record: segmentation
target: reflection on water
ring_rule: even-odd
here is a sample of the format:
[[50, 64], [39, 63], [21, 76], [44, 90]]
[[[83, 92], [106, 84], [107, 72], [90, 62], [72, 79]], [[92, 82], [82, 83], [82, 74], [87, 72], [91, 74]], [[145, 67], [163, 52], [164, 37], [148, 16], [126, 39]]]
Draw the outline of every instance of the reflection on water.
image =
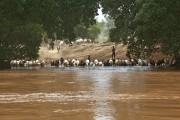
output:
[[22, 120], [26, 119], [47, 120], [99, 120], [172, 120], [180, 120], [180, 71], [166, 68], [166, 69], [153, 68], [149, 67], [87, 67], [71, 67], [69, 68], [54, 68], [32, 69], [19, 69], [0, 71], [0, 118], [3, 120]]

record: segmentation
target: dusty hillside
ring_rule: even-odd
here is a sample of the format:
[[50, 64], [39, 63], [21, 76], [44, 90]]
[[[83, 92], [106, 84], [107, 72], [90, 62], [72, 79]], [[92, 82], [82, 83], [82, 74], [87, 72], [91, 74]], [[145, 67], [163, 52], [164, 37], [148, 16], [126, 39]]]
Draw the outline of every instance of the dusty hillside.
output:
[[[69, 46], [65, 44], [63, 45], [62, 46], [59, 52], [58, 51], [55, 45], [55, 49], [53, 50], [48, 50], [46, 46], [42, 46], [39, 51], [40, 59], [60, 59], [58, 58], [63, 57], [67, 59], [69, 58], [72, 59], [72, 58], [79, 59], [87, 59], [88, 55], [90, 55], [92, 59], [94, 59], [96, 58], [100, 60], [105, 60], [111, 58], [111, 47], [115, 44], [111, 43], [99, 43], [93, 44], [87, 43], [83, 43], [79, 45], [77, 45]], [[126, 47], [124, 47], [121, 45], [117, 45], [116, 48], [116, 58], [126, 59]]]
[[[78, 59], [82, 60], [83, 59], [87, 59], [89, 54], [91, 57], [91, 59], [96, 59], [94, 58], [104, 61], [102, 60], [106, 60], [110, 58], [111, 58], [111, 47], [115, 44], [113, 43], [97, 43], [93, 44], [89, 43], [83, 43], [79, 45], [76, 44], [72, 46], [69, 46], [65, 44], [63, 45], [62, 46], [59, 52], [58, 51], [56, 48], [57, 47], [56, 45], [54, 50], [48, 50], [46, 45], [41, 46], [39, 53], [41, 61], [42, 59], [45, 60], [58, 59], [62, 57], [63, 57], [66, 59], [71, 58], [69, 59], [75, 58], [73, 59]], [[126, 47], [120, 44], [119, 43], [116, 47], [116, 58], [124, 59], [128, 58], [126, 56]], [[163, 56], [162, 54], [158, 53], [157, 53], [151, 58], [157, 59], [161, 59], [166, 57], [171, 58], [168, 56]]]

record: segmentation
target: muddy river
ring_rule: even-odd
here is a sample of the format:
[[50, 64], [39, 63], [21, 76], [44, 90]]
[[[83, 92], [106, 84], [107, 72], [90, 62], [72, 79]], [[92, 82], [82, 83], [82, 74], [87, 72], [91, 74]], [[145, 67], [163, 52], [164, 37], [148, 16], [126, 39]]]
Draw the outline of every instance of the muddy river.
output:
[[180, 120], [180, 71], [175, 69], [163, 68], [139, 67], [69, 67], [67, 68], [45, 68], [15, 69], [0, 71], [0, 119], [3, 120]]

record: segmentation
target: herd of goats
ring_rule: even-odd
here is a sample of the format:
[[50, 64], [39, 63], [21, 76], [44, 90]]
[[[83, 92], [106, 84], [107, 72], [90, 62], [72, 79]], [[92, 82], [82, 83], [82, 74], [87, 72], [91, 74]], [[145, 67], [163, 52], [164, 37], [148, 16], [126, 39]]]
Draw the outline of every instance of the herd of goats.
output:
[[136, 59], [123, 60], [117, 59], [109, 59], [106, 61], [99, 61], [98, 59], [94, 59], [93, 61], [89, 59], [82, 60], [74, 59], [64, 59], [62, 56], [60, 59], [56, 60], [51, 60], [51, 62], [49, 63], [47, 63], [43, 60], [34, 60], [30, 61], [22, 60], [12, 60], [10, 63], [11, 67], [41, 67], [48, 66], [55, 67], [59, 67], [63, 66], [63, 67], [80, 66], [169, 66], [170, 64], [169, 60], [167, 59], [162, 59], [157, 61], [150, 59], [151, 60], [146, 60], [140, 59], [140, 58], [136, 60]]

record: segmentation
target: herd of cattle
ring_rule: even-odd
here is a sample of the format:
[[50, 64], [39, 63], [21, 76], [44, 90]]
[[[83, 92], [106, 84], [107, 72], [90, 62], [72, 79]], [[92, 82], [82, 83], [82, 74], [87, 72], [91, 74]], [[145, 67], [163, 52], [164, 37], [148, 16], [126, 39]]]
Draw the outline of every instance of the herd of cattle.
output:
[[66, 67], [77, 66], [169, 66], [170, 64], [168, 59], [162, 59], [157, 61], [150, 59], [151, 60], [135, 59], [126, 60], [114, 59], [116, 60], [109, 59], [105, 61], [99, 61], [98, 59], [94, 59], [93, 61], [89, 59], [82, 60], [74, 59], [64, 59], [62, 56], [62, 58], [55, 60], [51, 60], [51, 62], [49, 64], [43, 60], [34, 60], [30, 61], [22, 60], [12, 60], [10, 63], [11, 67], [42, 67], [50, 65], [52, 67], [58, 67], [62, 66]]

